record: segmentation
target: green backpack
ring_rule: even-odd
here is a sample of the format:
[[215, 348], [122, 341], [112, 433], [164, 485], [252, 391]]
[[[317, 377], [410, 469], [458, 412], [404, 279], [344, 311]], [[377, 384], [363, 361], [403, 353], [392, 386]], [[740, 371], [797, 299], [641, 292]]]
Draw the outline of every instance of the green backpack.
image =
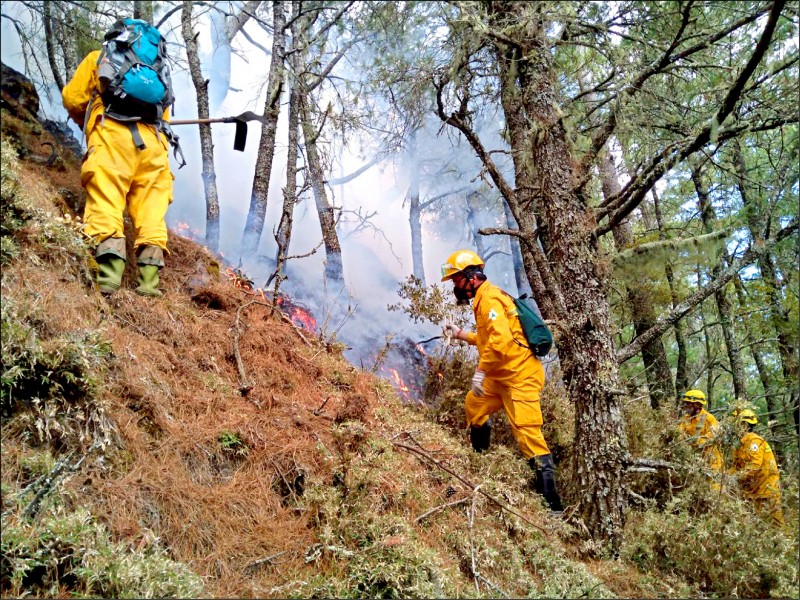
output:
[[515, 339], [514, 342], [523, 347], [528, 348], [538, 357], [543, 357], [547, 355], [552, 347], [553, 343], [553, 336], [549, 329], [542, 319], [528, 302], [527, 294], [523, 294], [520, 298], [516, 298], [505, 292], [504, 293], [513, 299], [517, 312], [527, 343], [526, 345]]

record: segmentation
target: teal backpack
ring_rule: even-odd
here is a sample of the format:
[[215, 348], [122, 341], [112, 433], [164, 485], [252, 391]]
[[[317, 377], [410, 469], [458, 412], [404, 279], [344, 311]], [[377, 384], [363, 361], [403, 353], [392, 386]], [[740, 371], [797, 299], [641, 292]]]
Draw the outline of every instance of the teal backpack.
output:
[[121, 120], [141, 120], [148, 123], [157, 123], [161, 120], [164, 110], [174, 102], [170, 73], [166, 56], [166, 43], [159, 30], [143, 20], [125, 19], [115, 23], [105, 36], [102, 52], [98, 60], [98, 75], [103, 86], [101, 96], [108, 115]]
[[517, 311], [517, 315], [519, 319], [526, 339], [527, 345], [515, 339], [514, 342], [523, 347], [528, 348], [538, 357], [545, 357], [550, 351], [553, 344], [553, 338], [552, 334], [547, 326], [530, 303], [532, 299], [527, 298], [527, 294], [523, 294], [520, 298], [516, 298], [505, 292], [513, 300]]

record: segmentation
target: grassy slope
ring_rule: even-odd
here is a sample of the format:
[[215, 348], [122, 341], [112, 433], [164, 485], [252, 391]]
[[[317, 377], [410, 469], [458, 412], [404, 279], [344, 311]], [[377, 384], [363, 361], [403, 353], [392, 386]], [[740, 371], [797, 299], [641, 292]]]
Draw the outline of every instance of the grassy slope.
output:
[[[60, 173], [28, 160], [19, 162], [16, 189], [4, 180], [3, 201], [24, 205], [12, 237], [17, 247], [3, 254], [4, 368], [14, 359], [29, 370], [3, 385], [15, 394], [3, 402], [14, 415], [3, 419], [2, 468], [4, 524], [3, 595], [15, 595], [26, 589], [37, 595], [74, 592], [91, 595], [198, 595], [223, 597], [360, 596], [485, 597], [686, 597], [706, 584], [654, 569], [646, 556], [636, 561], [587, 559], [576, 529], [550, 518], [527, 484], [527, 467], [506, 444], [481, 457], [470, 452], [466, 442], [419, 411], [402, 405], [388, 384], [349, 365], [334, 349], [299, 333], [268, 308], [227, 283], [211, 254], [188, 240], [173, 235], [167, 268], [162, 271], [164, 298], [151, 300], [133, 294], [130, 268], [122, 291], [108, 302], [89, 286], [90, 257], [71, 224], [57, 220], [71, 211], [63, 198], [80, 196], [75, 163]], [[20, 515], [45, 475], [65, 456], [71, 465], [99, 439], [80, 466], [47, 496], [33, 522]], [[238, 323], [240, 358], [254, 389], [242, 397], [233, 346]], [[4, 127], [13, 126], [17, 145], [35, 146], [26, 124], [4, 114]], [[422, 449], [448, 470], [424, 460], [399, 445]], [[472, 490], [447, 470], [476, 485], [507, 508]], [[439, 505], [464, 500], [420, 520], [419, 516]], [[10, 171], [4, 142], [4, 176]]]

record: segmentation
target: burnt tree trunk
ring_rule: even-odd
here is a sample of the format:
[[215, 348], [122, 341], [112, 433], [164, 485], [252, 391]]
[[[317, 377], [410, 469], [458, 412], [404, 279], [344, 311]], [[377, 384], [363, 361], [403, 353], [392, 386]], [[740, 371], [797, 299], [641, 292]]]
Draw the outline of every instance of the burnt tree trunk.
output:
[[[214, 164], [213, 142], [210, 124], [199, 124], [202, 164], [202, 177], [204, 185], [206, 204], [206, 227], [205, 242], [209, 249], [215, 251], [219, 250], [220, 220], [220, 212]], [[191, 23], [193, 2], [189, 0], [184, 0], [181, 13], [182, 34], [186, 47], [191, 77], [196, 93], [199, 120], [209, 118], [208, 80], [203, 78], [197, 50], [197, 36], [194, 32]]]
[[[662, 340], [658, 336], [650, 343], [644, 346], [641, 353], [649, 392], [651, 408], [657, 409], [665, 401], [672, 399], [675, 393], [671, 372]], [[626, 284], [628, 300], [630, 306], [634, 328], [637, 335], [641, 335], [655, 324], [657, 316], [655, 312], [650, 282], [642, 281], [635, 284]], [[621, 191], [613, 161], [608, 153], [604, 152], [600, 159], [599, 168], [604, 198], [609, 198]], [[623, 250], [632, 246], [634, 240], [628, 221], [624, 220], [612, 229], [612, 233], [618, 250]]]
[[286, 18], [283, 2], [273, 2], [273, 37], [266, 98], [264, 109], [264, 122], [262, 127], [249, 208], [246, 222], [241, 241], [241, 256], [251, 256], [257, 252], [262, 234], [268, 202], [268, 196], [280, 109], [280, 102], [285, 76], [284, 62], [285, 48], [285, 32]]

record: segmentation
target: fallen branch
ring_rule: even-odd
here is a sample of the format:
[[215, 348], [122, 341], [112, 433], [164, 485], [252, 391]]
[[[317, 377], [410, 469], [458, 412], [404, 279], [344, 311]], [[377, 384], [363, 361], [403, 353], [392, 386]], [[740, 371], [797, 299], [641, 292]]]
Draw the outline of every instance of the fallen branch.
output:
[[[88, 455], [101, 445], [101, 442], [95, 441], [83, 455], [73, 465], [68, 464], [74, 455], [70, 454], [60, 459], [54, 466], [48, 474], [40, 476], [31, 484], [19, 492], [20, 495], [29, 491], [36, 489], [36, 493], [22, 511], [23, 518], [31, 518], [35, 517], [39, 510], [43, 499], [56, 488], [58, 484], [70, 474], [78, 470], [85, 459]], [[3, 515], [7, 514], [8, 510]]]
[[257, 302], [254, 300], [240, 306], [237, 311], [236, 320], [234, 327], [234, 352], [239, 378], [239, 391], [245, 398], [253, 387], [248, 381], [243, 362], [239, 348], [239, 340], [241, 332], [240, 325], [241, 317], [241, 313], [243, 309]]
[[245, 567], [245, 571], [255, 569], [255, 568], [264, 564], [274, 564], [273, 560], [288, 552], [286, 551], [282, 551], [267, 557], [253, 561]]
[[439, 505], [435, 507], [424, 513], [416, 518], [414, 521], [418, 523], [427, 517], [435, 513], [443, 510], [447, 508], [461, 504], [467, 502], [469, 499], [469, 497], [465, 497], [442, 505]]
[[462, 483], [470, 489], [475, 490], [490, 500], [502, 509], [514, 515], [543, 532], [547, 537], [551, 537], [549, 531], [542, 527], [498, 500], [483, 490], [477, 490], [481, 486], [476, 486], [423, 451], [401, 443], [392, 441], [392, 444], [415, 454], [426, 459], [431, 462], [436, 466], [455, 477]]
[[643, 467], [653, 469], [667, 469], [675, 471], [681, 469], [681, 466], [665, 461], [655, 459], [635, 458], [629, 457], [627, 461], [628, 466], [627, 470], [634, 471], [636, 467]]

